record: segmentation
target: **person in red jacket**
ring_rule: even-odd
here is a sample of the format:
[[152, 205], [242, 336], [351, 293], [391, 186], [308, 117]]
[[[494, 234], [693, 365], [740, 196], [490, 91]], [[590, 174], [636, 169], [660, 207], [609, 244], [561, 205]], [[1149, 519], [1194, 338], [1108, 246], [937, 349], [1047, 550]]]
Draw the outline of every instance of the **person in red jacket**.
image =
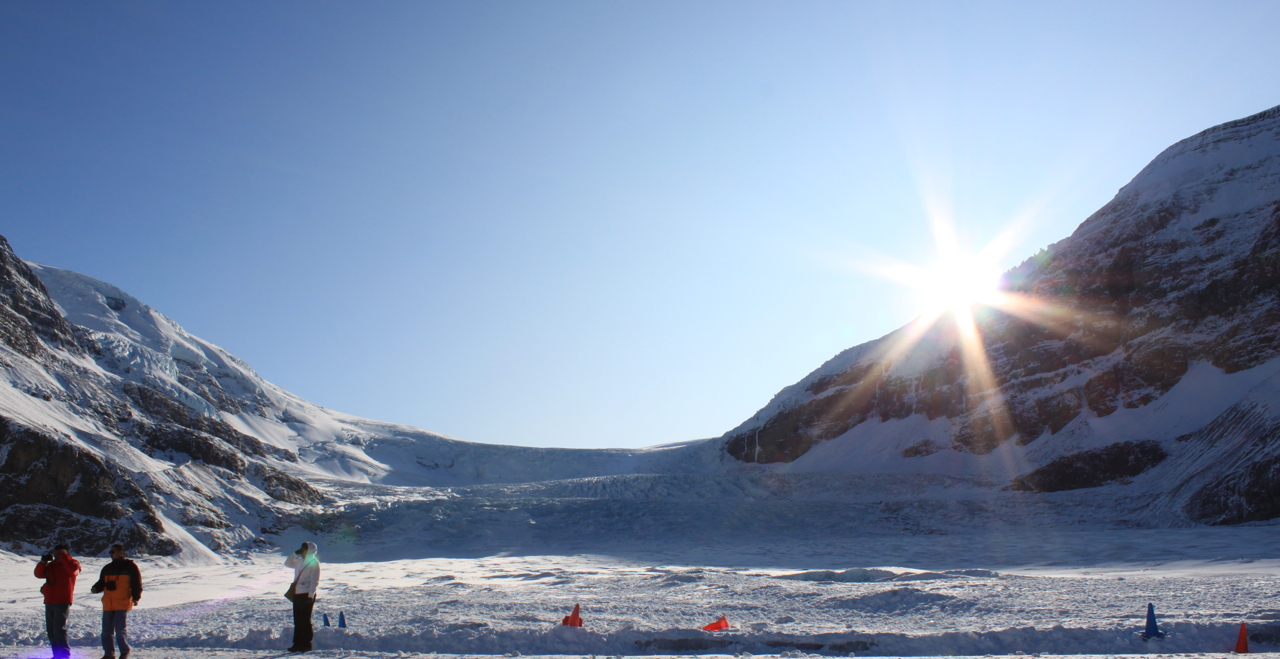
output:
[[69, 609], [72, 603], [76, 579], [82, 569], [80, 563], [70, 555], [70, 547], [65, 544], [56, 545], [51, 554], [45, 554], [35, 569], [35, 578], [46, 579], [41, 591], [44, 596], [46, 617], [46, 629], [52, 648], [54, 659], [67, 659], [71, 656], [67, 635], [67, 624]]

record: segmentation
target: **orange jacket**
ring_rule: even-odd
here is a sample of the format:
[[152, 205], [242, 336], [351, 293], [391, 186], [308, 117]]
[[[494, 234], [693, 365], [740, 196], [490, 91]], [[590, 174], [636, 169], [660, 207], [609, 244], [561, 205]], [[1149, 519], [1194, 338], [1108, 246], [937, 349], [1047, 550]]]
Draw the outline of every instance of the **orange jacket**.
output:
[[91, 588], [92, 593], [102, 593], [103, 611], [129, 611], [142, 594], [142, 584], [139, 570], [136, 564], [127, 558], [112, 561], [103, 567], [98, 581]]

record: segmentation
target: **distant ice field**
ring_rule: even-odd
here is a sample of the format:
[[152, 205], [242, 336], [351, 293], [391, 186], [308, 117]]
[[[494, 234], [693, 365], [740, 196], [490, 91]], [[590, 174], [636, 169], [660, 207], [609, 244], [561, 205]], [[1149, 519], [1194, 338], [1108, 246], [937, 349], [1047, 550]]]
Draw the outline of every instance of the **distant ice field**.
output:
[[[319, 657], [373, 657], [430, 654], [477, 656], [654, 656], [658, 655], [891, 656], [1210, 654], [1233, 650], [1241, 622], [1248, 624], [1253, 650], [1280, 650], [1280, 557], [1274, 525], [1227, 528], [988, 533], [902, 536], [835, 542], [799, 537], [788, 543], [752, 543], [750, 539], [693, 547], [671, 538], [632, 543], [630, 550], [564, 555], [519, 554], [379, 561], [374, 554], [349, 562], [325, 562], [315, 618]], [[177, 565], [159, 558], [142, 561], [146, 593], [130, 624], [136, 659], [277, 656], [291, 643], [290, 604], [281, 596], [292, 576], [276, 554], [253, 554], [208, 565]], [[0, 553], [0, 657], [47, 657], [41, 602], [32, 558]], [[99, 604], [88, 591], [104, 561], [87, 557], [71, 618], [71, 635], [80, 657], [98, 657]], [[1148, 602], [1153, 603], [1167, 639], [1144, 642], [1138, 638]], [[585, 624], [580, 630], [557, 625], [579, 603]], [[716, 634], [699, 629], [723, 614], [732, 627]], [[335, 626], [341, 613], [348, 628], [322, 627], [324, 614]]]

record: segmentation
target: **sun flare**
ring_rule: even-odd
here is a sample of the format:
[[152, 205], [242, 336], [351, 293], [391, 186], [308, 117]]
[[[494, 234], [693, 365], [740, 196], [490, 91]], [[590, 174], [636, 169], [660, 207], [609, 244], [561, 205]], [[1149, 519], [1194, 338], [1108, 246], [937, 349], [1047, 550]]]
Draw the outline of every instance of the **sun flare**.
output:
[[950, 311], [957, 313], [969, 313], [974, 306], [996, 304], [1001, 272], [992, 263], [984, 262], [979, 258], [955, 255], [942, 258], [926, 278], [926, 282], [919, 291], [925, 301], [927, 315], [934, 316]]

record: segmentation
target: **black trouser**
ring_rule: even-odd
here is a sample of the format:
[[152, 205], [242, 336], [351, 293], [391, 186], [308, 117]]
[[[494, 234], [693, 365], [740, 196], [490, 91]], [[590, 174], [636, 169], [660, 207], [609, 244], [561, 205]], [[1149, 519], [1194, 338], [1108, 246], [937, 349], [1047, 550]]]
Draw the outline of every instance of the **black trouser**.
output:
[[46, 604], [46, 627], [52, 650], [53, 658], [58, 659], [64, 659], [70, 656], [70, 650], [67, 635], [67, 626], [70, 603], [64, 604]]
[[311, 649], [313, 630], [311, 620], [315, 599], [311, 594], [299, 594], [293, 604], [294, 622], [294, 635], [292, 647], [302, 649]]

